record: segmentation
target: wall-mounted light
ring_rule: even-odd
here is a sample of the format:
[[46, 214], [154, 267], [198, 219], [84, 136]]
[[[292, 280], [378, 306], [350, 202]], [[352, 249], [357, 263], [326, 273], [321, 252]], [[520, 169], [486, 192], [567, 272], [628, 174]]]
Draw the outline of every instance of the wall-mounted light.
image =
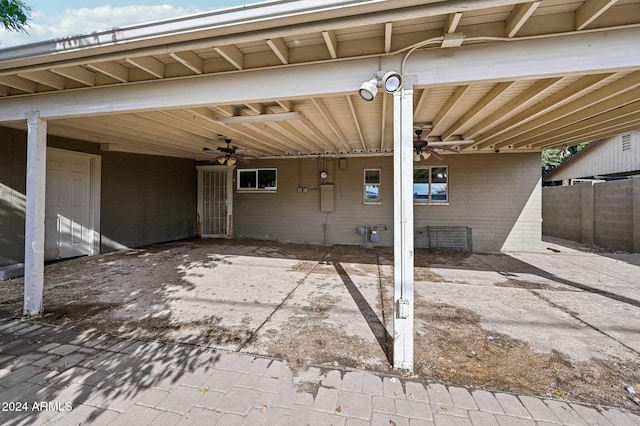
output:
[[362, 83], [359, 90], [359, 94], [362, 99], [366, 101], [373, 101], [378, 93], [378, 85], [380, 84], [387, 93], [393, 93], [402, 88], [403, 82], [402, 74], [394, 71], [390, 71], [381, 76], [380, 70], [368, 80]]

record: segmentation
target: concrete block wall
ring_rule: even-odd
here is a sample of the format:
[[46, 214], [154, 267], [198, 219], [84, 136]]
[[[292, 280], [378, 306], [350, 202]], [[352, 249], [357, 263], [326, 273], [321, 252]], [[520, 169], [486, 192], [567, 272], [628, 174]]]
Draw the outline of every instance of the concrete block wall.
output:
[[573, 186], [547, 187], [543, 189], [543, 234], [588, 244], [594, 244], [606, 248], [640, 253], [640, 178], [591, 184], [587, 183]]
[[574, 241], [582, 241], [581, 211], [582, 199], [582, 186], [562, 186], [558, 187], [548, 187], [543, 189], [543, 234], [557, 237]]
[[[596, 219], [595, 234], [594, 240], [596, 245], [607, 248], [614, 249], [619, 249], [629, 251], [633, 251], [633, 231], [634, 227], [633, 202], [633, 180], [623, 180], [603, 183], [594, 185], [595, 193], [595, 215]], [[639, 222], [636, 226], [640, 226]]]
[[640, 179], [633, 179], [633, 221], [634, 225], [633, 234], [633, 252], [640, 253]]
[[[105, 251], [191, 237], [196, 236], [197, 184], [196, 162], [192, 160], [112, 152], [100, 153], [99, 145], [82, 141], [49, 136], [47, 140], [47, 146], [68, 150], [102, 155], [101, 210], [101, 251]], [[26, 146], [27, 136], [25, 131], [0, 127], [0, 267], [23, 262], [24, 258], [24, 244], [26, 168]]]
[[[252, 238], [325, 244], [364, 244], [364, 238], [355, 232], [358, 226], [386, 224], [388, 229], [380, 232], [380, 246], [393, 246], [393, 158], [389, 157], [373, 157], [347, 158], [347, 168], [340, 169], [338, 159], [311, 159], [255, 160], [241, 168], [265, 168], [276, 167], [278, 171], [278, 189], [276, 193], [234, 193], [234, 238]], [[415, 229], [431, 226], [470, 226], [472, 230], [474, 251], [538, 251], [541, 247], [541, 194], [539, 154], [529, 154], [499, 154], [448, 155], [443, 163], [432, 159], [419, 165], [445, 165], [449, 167], [449, 202], [444, 205], [414, 205]], [[363, 170], [381, 168], [381, 204], [363, 204]], [[329, 175], [325, 182], [335, 184], [335, 211], [326, 213], [320, 212], [320, 199], [318, 187], [322, 182], [318, 174], [325, 168]], [[308, 193], [297, 193], [297, 187], [308, 187]]]

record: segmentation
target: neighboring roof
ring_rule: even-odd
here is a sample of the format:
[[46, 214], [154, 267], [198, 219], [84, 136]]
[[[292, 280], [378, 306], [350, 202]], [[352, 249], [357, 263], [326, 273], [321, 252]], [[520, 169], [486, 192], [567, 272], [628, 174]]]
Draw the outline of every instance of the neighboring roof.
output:
[[640, 129], [632, 132], [627, 132], [605, 139], [592, 142], [582, 150], [570, 157], [558, 167], [544, 177], [544, 181], [560, 181], [570, 179], [590, 178], [597, 176], [613, 176], [634, 174], [640, 171]]
[[[358, 86], [379, 68], [400, 70], [401, 59], [415, 50], [406, 70], [414, 79], [414, 121], [427, 130], [422, 134], [430, 142], [458, 142], [463, 152], [526, 152], [618, 134], [640, 119], [640, 54], [635, 48], [640, 37], [640, 2], [629, 0], [602, 2], [582, 0], [350, 0], [277, 0], [0, 50], [0, 124], [25, 129], [24, 111], [38, 109], [47, 120], [49, 134], [108, 144], [115, 149], [203, 159], [202, 147], [217, 147], [217, 133], [233, 138], [235, 144], [265, 156], [334, 154], [351, 155], [390, 153], [393, 149], [393, 97], [381, 92], [373, 102], [362, 101], [357, 94]], [[225, 125], [218, 119], [238, 115], [272, 114], [281, 112], [300, 112], [303, 118], [282, 123]], [[271, 91], [251, 92], [257, 80]], [[216, 88], [206, 97], [207, 88]]]

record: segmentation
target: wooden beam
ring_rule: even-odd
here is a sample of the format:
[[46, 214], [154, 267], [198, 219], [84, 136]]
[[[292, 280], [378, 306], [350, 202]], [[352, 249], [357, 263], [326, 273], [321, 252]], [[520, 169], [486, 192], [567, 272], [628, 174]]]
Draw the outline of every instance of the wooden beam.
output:
[[260, 103], [246, 103], [247, 108], [253, 112], [257, 114], [264, 114], [266, 111], [264, 105]]
[[421, 92], [420, 97], [419, 95], [418, 101], [415, 107], [413, 116], [414, 122], [419, 120], [419, 114], [423, 106], [426, 104], [428, 96], [429, 90], [428, 88], [424, 88]]
[[531, 16], [540, 5], [542, 0], [537, 1], [533, 1], [529, 3], [525, 3], [515, 6], [512, 12], [508, 18], [506, 22], [506, 36], [510, 38], [514, 37]]
[[196, 74], [203, 74], [203, 61], [201, 57], [191, 51], [183, 51], [181, 52], [171, 52], [169, 53], [171, 57]]
[[241, 70], [244, 68], [244, 54], [234, 45], [229, 45], [223, 46], [214, 47], [214, 50], [220, 55], [228, 62], [236, 68], [236, 69]]
[[124, 60], [130, 64], [146, 72], [154, 77], [159, 79], [164, 78], [165, 74], [165, 65], [161, 62], [154, 58], [150, 56], [146, 56], [144, 57], [128, 58]]
[[387, 92], [383, 90], [382, 97], [382, 104], [380, 120], [381, 125], [380, 134], [381, 132], [380, 141], [380, 152], [385, 152], [385, 143], [386, 125], [387, 107], [389, 100], [389, 96]]
[[606, 74], [598, 74], [585, 76], [534, 105], [499, 125], [494, 127], [489, 131], [481, 135], [477, 140], [484, 141], [480, 144], [480, 148], [495, 144], [525, 132], [525, 128], [530, 130], [529, 126], [523, 126], [523, 124], [529, 122], [564, 103], [578, 96], [586, 90], [601, 82], [613, 74], [608, 73]]
[[287, 45], [283, 38], [275, 38], [273, 39], [267, 39], [266, 42], [271, 49], [276, 55], [281, 62], [285, 65], [289, 63], [289, 50]]
[[21, 77], [8, 75], [6, 76], [0, 76], [0, 84], [20, 90], [29, 93], [34, 93], [38, 87], [34, 81], [25, 79]]
[[636, 119], [634, 120], [628, 120], [621, 124], [613, 125], [614, 124], [608, 125], [604, 128], [600, 128], [584, 133], [579, 134], [579, 135], [569, 139], [563, 138], [535, 146], [534, 149], [545, 149], [550, 147], [565, 146], [602, 138], [615, 136], [621, 133], [637, 130], [640, 126], [640, 119]]
[[[346, 61], [333, 61], [301, 65], [294, 67], [280, 67], [254, 70], [250, 73], [245, 72], [204, 75], [194, 78], [163, 79], [142, 84], [112, 85], [82, 90], [58, 91], [37, 97], [37, 106], [42, 118], [59, 118], [131, 111], [241, 104], [247, 102], [269, 102], [279, 98], [292, 100], [341, 95], [358, 89], [363, 80], [379, 67], [378, 58], [365, 57]], [[406, 75], [415, 75], [422, 86], [453, 85], [487, 82], [527, 80], [565, 75], [588, 74], [640, 68], [640, 56], [619, 54], [637, 50], [637, 41], [640, 37], [640, 28], [616, 29], [616, 38], [605, 32], [584, 32], [568, 37], [555, 38], [553, 44], [545, 40], [515, 40], [509, 43], [482, 44], [457, 47], [455, 56], [439, 50], [416, 51], [407, 64]], [[23, 120], [25, 111], [34, 109], [34, 98], [18, 96], [0, 106], [0, 121]], [[340, 79], [326, 77], [330, 75], [340, 75]]]
[[329, 109], [321, 98], [312, 98], [313, 103], [324, 118], [335, 134], [343, 145], [347, 152], [351, 151], [350, 147], [347, 142], [346, 138], [339, 127], [337, 122]]
[[436, 115], [432, 121], [433, 127], [430, 133], [433, 134], [438, 134], [437, 128], [449, 115], [453, 111], [455, 107], [460, 101], [464, 95], [468, 90], [470, 86], [469, 85], [465, 85], [456, 87], [453, 93], [449, 98], [444, 105]]
[[602, 114], [594, 115], [590, 118], [578, 121], [570, 125], [561, 127], [532, 138], [531, 140], [521, 142], [514, 144], [514, 148], [531, 145], [537, 145], [562, 138], [568, 138], [576, 136], [587, 131], [597, 130], [598, 127], [613, 125], [623, 124], [627, 121], [635, 120], [640, 118], [640, 102], [634, 102], [621, 107], [610, 110]]
[[53, 88], [59, 90], [63, 90], [65, 87], [65, 78], [59, 75], [52, 73], [48, 71], [34, 71], [30, 72], [26, 72], [18, 73], [18, 76]]
[[385, 25], [384, 49], [385, 53], [389, 53], [391, 50], [392, 45], [392, 41], [393, 23], [388, 21]]
[[447, 16], [443, 30], [443, 34], [448, 34], [455, 33], [463, 14], [461, 13], [463, 12], [455, 12], [457, 13], [452, 13]]
[[79, 66], [72, 66], [70, 67], [58, 68], [54, 68], [50, 70], [52, 72], [90, 87], [95, 85], [95, 73]]
[[587, 0], [575, 11], [575, 26], [576, 30], [580, 30], [584, 29], [607, 10], [617, 2], [617, 0]]
[[[483, 131], [510, 116], [512, 112], [524, 104], [539, 96], [555, 84], [561, 80], [561, 78], [551, 78], [540, 80], [536, 82], [522, 93], [491, 114], [483, 120], [464, 133], [464, 139], [473, 140]], [[476, 145], [468, 145], [462, 149], [477, 149]]]
[[352, 97], [352, 95], [347, 95], [346, 97], [354, 124], [358, 134], [364, 153], [368, 152], [367, 144], [364, 137], [360, 124], [360, 121], [357, 114]]
[[321, 146], [324, 146], [325, 153], [338, 153], [339, 151], [336, 145], [319, 129], [317, 127], [311, 120], [306, 117], [301, 120], [299, 120], [299, 124], [306, 129], [308, 133], [313, 135], [318, 140], [321, 142]]
[[441, 133], [441, 140], [445, 141], [457, 132], [463, 126], [482, 111], [505, 91], [515, 83], [511, 81], [509, 82], [502, 82], [497, 84], [478, 102], [450, 127], [445, 131]]
[[337, 38], [334, 31], [323, 31], [322, 34], [324, 40], [330, 55], [334, 59], [338, 58], [338, 45]]
[[[494, 139], [493, 144], [505, 145], [513, 143], [513, 139], [526, 133], [527, 137], [538, 133], [538, 128], [563, 119], [568, 116], [576, 114], [580, 111], [592, 106], [601, 108], [609, 98], [620, 96], [630, 96], [629, 93], [634, 93], [629, 90], [640, 86], [640, 70], [636, 72], [628, 75], [607, 85], [582, 96], [577, 97], [573, 102], [566, 103], [559, 107], [553, 108], [548, 112], [522, 124], [510, 131], [501, 135], [499, 139]], [[570, 123], [570, 121], [562, 123], [565, 125]], [[640, 89], [635, 90], [636, 94]]]
[[112, 78], [123, 83], [129, 82], [129, 69], [122, 65], [118, 63], [114, 62], [102, 62], [98, 63], [93, 63], [85, 65], [95, 71], [99, 72]]
[[537, 123], [539, 126], [529, 131], [524, 135], [507, 141], [501, 142], [498, 147], [510, 144], [514, 146], [519, 147], [527, 144], [530, 140], [559, 128], [563, 128], [571, 125], [575, 123], [580, 123], [593, 117], [600, 116], [611, 111], [615, 112], [629, 104], [634, 104], [638, 107], [637, 101], [640, 97], [640, 87], [635, 87], [634, 89], [623, 91], [615, 96], [607, 96], [602, 93], [602, 100], [593, 102], [586, 105], [580, 102], [582, 98], [571, 104], [566, 105], [548, 114], [541, 117]]

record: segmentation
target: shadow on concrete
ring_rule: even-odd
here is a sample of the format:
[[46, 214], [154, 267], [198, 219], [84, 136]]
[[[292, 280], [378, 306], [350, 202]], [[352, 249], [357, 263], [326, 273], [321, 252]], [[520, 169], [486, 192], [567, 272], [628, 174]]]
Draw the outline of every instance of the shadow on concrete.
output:
[[332, 262], [332, 263], [361, 313], [386, 356], [390, 364], [393, 365], [393, 341], [391, 336], [382, 322], [342, 266], [339, 262]]

